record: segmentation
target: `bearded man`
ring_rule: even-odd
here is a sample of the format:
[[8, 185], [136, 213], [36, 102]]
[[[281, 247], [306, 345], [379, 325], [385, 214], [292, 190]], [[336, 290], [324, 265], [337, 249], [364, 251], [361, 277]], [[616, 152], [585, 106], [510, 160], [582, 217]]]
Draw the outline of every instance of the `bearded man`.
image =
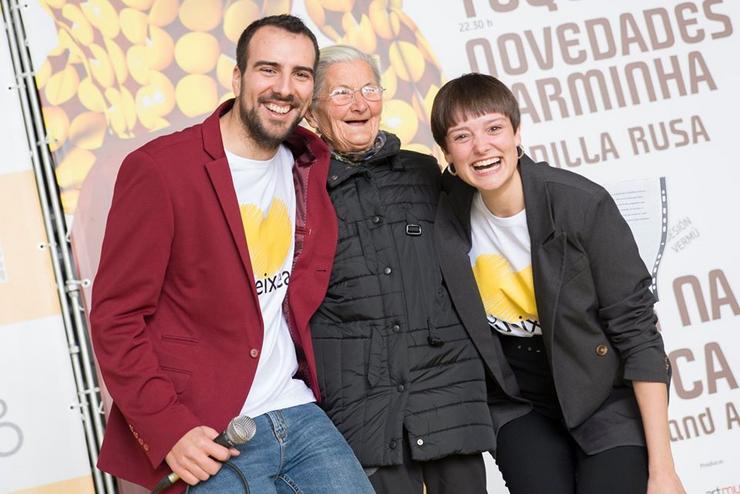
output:
[[[315, 35], [298, 19], [287, 14], [259, 19], [246, 28], [238, 41], [233, 80], [234, 100], [227, 101], [202, 123], [150, 142], [128, 155], [119, 170], [93, 293], [91, 334], [102, 375], [114, 400], [99, 461], [100, 469], [150, 488], [171, 472], [181, 479], [170, 492], [198, 484], [191, 492], [239, 492], [245, 478], [253, 492], [373, 492], [365, 475], [346, 442], [315, 403], [319, 395], [309, 321], [326, 293], [337, 237], [336, 219], [325, 186], [330, 155], [323, 141], [297, 125], [311, 102], [318, 51]], [[237, 415], [254, 416], [257, 432], [251, 441], [230, 449], [213, 441], [230, 420]], [[230, 469], [221, 469], [222, 463], [230, 459]]]

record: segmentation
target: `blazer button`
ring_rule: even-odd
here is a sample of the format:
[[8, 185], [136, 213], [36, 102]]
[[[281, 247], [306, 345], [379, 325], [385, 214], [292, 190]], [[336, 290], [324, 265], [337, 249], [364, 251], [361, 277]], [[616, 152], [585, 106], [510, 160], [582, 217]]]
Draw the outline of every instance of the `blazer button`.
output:
[[603, 357], [607, 355], [608, 351], [608, 347], [603, 344], [601, 344], [596, 346], [595, 352], [599, 357]]
[[255, 348], [252, 348], [249, 353], [251, 358], [257, 358], [259, 354], [259, 350]]

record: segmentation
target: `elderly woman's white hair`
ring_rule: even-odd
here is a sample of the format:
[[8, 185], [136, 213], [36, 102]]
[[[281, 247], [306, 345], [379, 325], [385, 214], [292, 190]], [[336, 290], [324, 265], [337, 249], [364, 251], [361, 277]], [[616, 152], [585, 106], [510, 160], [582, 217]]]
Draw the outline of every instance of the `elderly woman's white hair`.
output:
[[361, 61], [366, 62], [371, 69], [376, 84], [380, 84], [381, 77], [380, 73], [380, 69], [376, 58], [357, 49], [351, 46], [339, 44], [325, 47], [320, 50], [320, 56], [315, 75], [315, 83], [314, 87], [313, 100], [316, 101], [324, 88], [325, 77], [328, 69], [333, 64], [346, 62]]

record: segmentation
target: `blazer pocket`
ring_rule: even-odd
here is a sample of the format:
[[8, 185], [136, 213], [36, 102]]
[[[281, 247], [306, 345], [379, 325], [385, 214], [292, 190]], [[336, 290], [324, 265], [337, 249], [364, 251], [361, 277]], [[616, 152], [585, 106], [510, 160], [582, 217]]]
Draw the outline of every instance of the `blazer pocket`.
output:
[[168, 376], [173, 384], [175, 390], [178, 395], [181, 395], [185, 390], [190, 380], [191, 376], [190, 371], [185, 370], [172, 367], [164, 365], [160, 365], [160, 367], [164, 373]]
[[162, 334], [160, 338], [164, 341], [179, 343], [198, 343], [201, 341], [196, 337], [188, 335], [170, 334]]

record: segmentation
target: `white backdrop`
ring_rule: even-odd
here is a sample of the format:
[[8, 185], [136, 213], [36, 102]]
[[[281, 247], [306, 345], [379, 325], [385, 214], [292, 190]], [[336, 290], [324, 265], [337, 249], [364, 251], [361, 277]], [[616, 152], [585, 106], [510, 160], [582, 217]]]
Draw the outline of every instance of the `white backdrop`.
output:
[[[740, 340], [736, 318], [740, 313], [736, 293], [739, 269], [737, 251], [740, 171], [734, 151], [738, 129], [733, 123], [740, 106], [740, 66], [737, 62], [740, 4], [731, 1], [677, 2], [645, 0], [639, 2], [577, 1], [460, 1], [439, 3], [440, 12], [431, 12], [427, 0], [404, 1], [404, 8], [424, 32], [447, 78], [476, 70], [496, 75], [513, 88], [524, 110], [522, 136], [529, 155], [572, 170], [603, 184], [636, 178], [653, 181], [666, 176], [668, 201], [666, 245], [656, 281], [660, 298], [657, 310], [674, 371], [670, 408], [672, 445], [678, 470], [689, 493], [740, 492], [740, 457], [735, 453], [740, 440]], [[582, 81], [584, 77], [590, 78], [592, 107]], [[635, 98], [630, 90], [630, 80], [634, 81]]]
[[19, 492], [78, 494], [93, 491], [81, 418], [60, 309], [37, 189], [7, 42], [4, 33], [0, 45], [0, 105], [3, 115], [0, 119], [0, 135], [2, 154], [0, 161], [0, 493]]

